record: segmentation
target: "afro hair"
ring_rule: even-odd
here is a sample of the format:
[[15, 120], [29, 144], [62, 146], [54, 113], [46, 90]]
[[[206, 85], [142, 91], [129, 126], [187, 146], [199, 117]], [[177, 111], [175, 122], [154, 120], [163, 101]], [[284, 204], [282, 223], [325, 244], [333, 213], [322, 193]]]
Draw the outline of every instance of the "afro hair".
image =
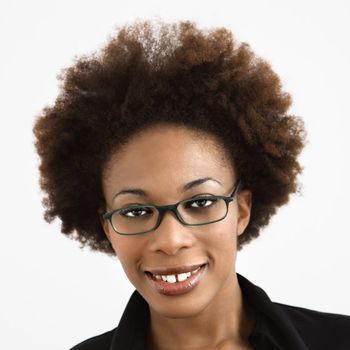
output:
[[135, 22], [119, 27], [116, 32], [99, 51], [77, 57], [70, 67], [61, 70], [58, 78], [61, 82], [58, 96], [52, 106], [45, 106], [37, 117], [33, 128], [36, 150], [40, 158], [40, 185], [44, 193], [45, 221], [50, 222], [56, 218], [61, 219], [61, 232], [95, 251], [105, 252], [113, 257], [115, 253], [103, 230], [100, 219], [101, 210], [106, 206], [102, 188], [102, 175], [109, 158], [134, 135], [152, 125], [165, 122], [184, 126], [216, 136], [222, 142], [242, 183], [242, 189], [250, 189], [253, 202], [249, 224], [237, 240], [238, 250], [258, 236], [278, 208], [288, 202], [291, 194], [298, 191], [297, 175], [303, 170], [297, 158], [305, 144], [306, 134], [302, 118], [286, 114], [291, 104], [291, 96], [282, 90], [281, 81], [268, 62], [256, 56], [247, 43], [238, 43], [229, 29], [223, 28], [200, 30], [195, 22], [181, 21], [174, 23], [147, 21]]

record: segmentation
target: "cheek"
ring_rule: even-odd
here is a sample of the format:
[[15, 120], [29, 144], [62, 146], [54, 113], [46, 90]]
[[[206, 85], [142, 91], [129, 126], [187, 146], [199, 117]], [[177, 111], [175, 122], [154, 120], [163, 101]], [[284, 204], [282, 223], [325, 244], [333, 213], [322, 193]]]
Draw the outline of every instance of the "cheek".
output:
[[208, 253], [216, 261], [220, 261], [229, 259], [232, 260], [235, 255], [236, 244], [237, 238], [236, 229], [237, 229], [233, 219], [227, 218], [227, 220], [215, 223], [209, 228], [210, 225], [208, 225], [208, 233], [205, 235], [206, 239], [202, 241], [203, 247]]
[[215, 240], [216, 240], [218, 244], [226, 244], [233, 243], [236, 241], [237, 235], [237, 223], [234, 217], [230, 216], [232, 217], [226, 217], [226, 219], [225, 220], [214, 223], [213, 227], [211, 231], [211, 237]]
[[121, 235], [113, 237], [112, 241], [112, 245], [115, 252], [126, 274], [129, 276], [131, 271], [136, 269], [140, 261], [141, 261], [145, 243], [145, 239], [143, 237], [135, 236], [119, 236]]

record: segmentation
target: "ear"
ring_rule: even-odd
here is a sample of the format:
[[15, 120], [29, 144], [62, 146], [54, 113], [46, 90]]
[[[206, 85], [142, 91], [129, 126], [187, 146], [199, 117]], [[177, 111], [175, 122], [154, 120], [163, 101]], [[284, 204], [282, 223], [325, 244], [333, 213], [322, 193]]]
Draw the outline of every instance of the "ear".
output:
[[250, 218], [251, 209], [252, 205], [252, 192], [248, 190], [243, 190], [238, 193], [237, 199], [238, 205], [237, 234], [240, 235], [244, 232], [245, 229], [248, 225]]

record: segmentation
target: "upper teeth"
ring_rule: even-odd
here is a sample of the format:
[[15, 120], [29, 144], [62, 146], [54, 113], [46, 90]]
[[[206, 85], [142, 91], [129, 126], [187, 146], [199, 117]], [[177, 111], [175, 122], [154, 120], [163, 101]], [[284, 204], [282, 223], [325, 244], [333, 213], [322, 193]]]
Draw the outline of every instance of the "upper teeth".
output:
[[198, 267], [198, 268], [192, 271], [178, 274], [168, 275], [153, 275], [156, 279], [165, 281], [166, 282], [170, 283], [174, 283], [178, 281], [183, 281], [185, 280], [192, 275], [199, 271], [200, 267]]

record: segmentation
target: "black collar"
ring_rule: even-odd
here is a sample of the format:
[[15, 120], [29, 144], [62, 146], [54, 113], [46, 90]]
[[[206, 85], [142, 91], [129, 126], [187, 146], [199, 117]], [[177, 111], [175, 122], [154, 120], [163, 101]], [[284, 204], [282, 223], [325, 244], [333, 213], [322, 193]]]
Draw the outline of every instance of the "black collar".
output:
[[[284, 313], [282, 308], [277, 306], [268, 296], [263, 289], [257, 286], [241, 275], [237, 273], [238, 281], [244, 296], [255, 311], [257, 316], [257, 321], [254, 329], [249, 339], [254, 349], [283, 350], [308, 350], [308, 348], [302, 340], [290, 318]], [[136, 289], [131, 296], [129, 301], [120, 320], [118, 327], [114, 332], [110, 350], [122, 349], [139, 350], [145, 350], [147, 345], [147, 339], [150, 323], [149, 307], [147, 303]]]

